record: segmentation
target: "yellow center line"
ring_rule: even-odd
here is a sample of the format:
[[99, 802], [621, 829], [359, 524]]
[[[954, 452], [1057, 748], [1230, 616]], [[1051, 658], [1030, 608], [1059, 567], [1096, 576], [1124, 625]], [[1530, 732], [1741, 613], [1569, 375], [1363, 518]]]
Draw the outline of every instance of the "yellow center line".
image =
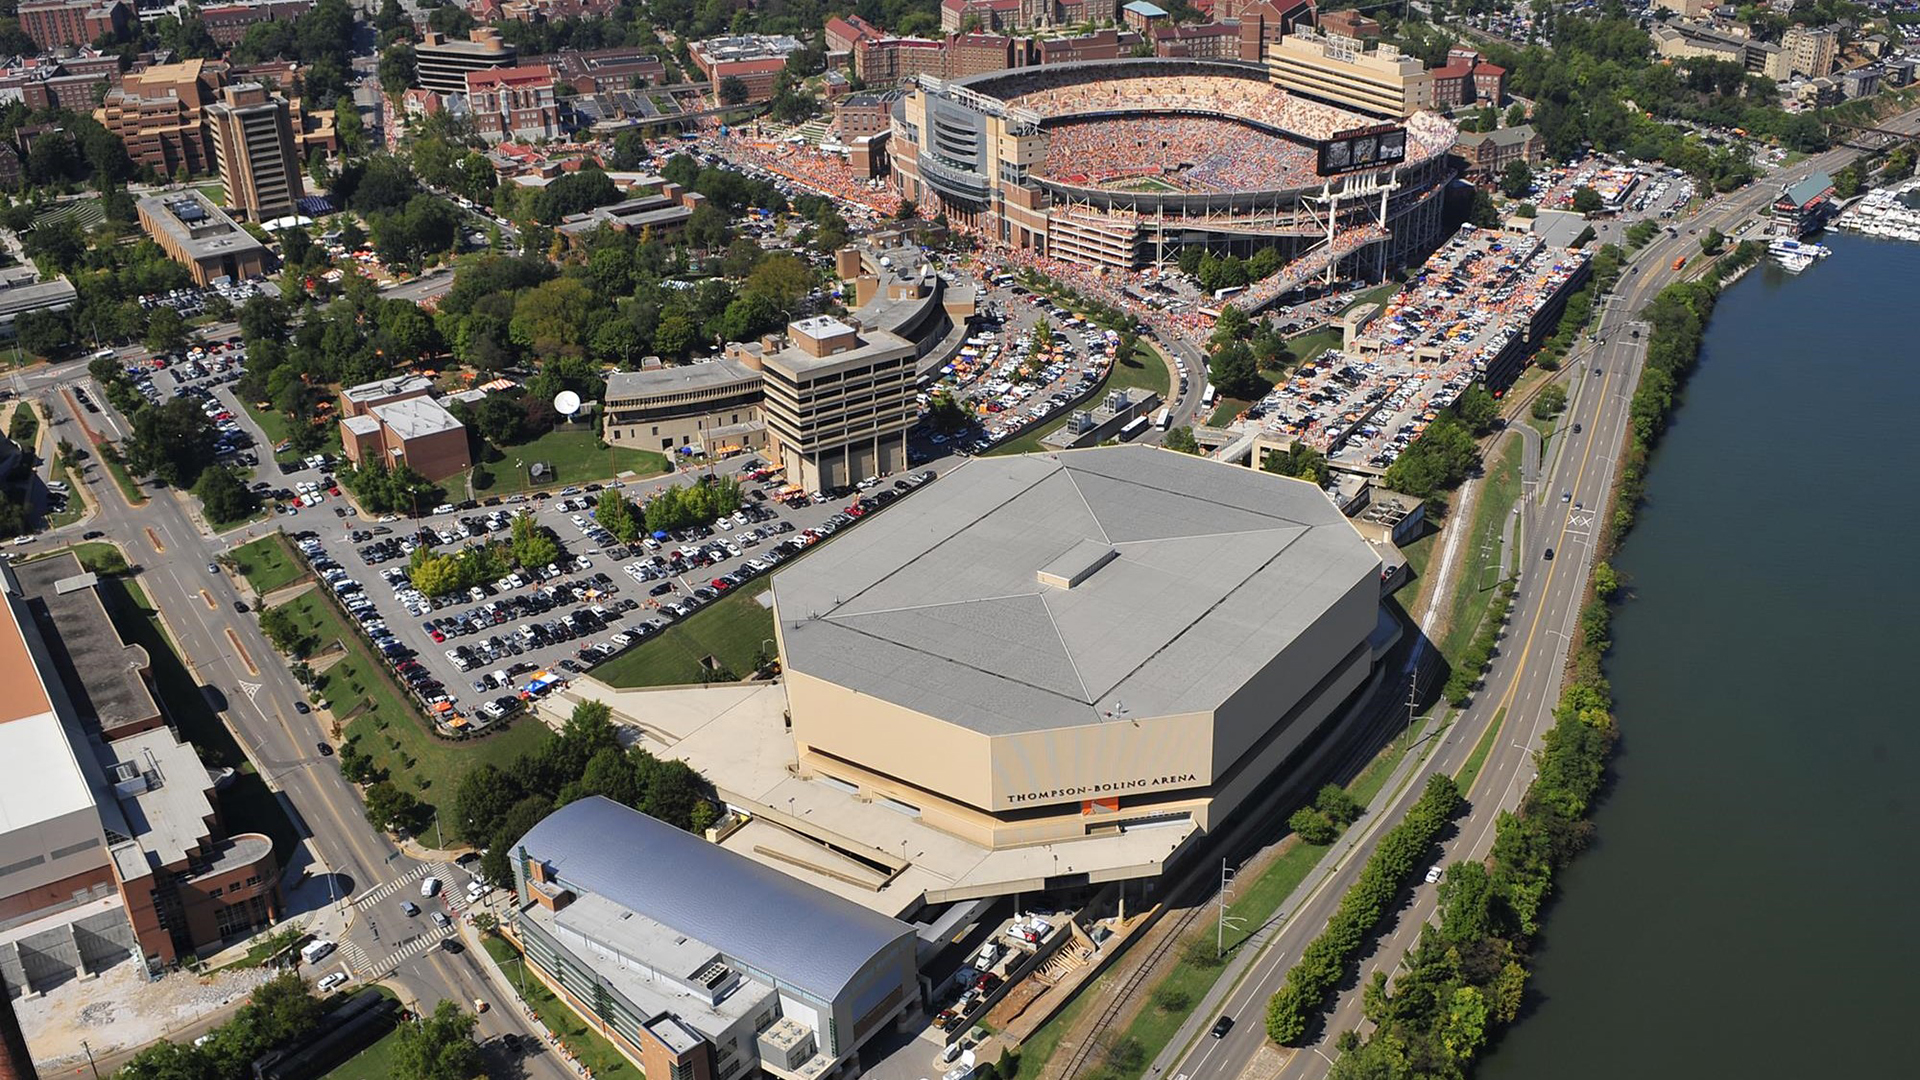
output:
[[[1515, 719], [1510, 706], [1520, 686], [1529, 661], [1533, 654], [1533, 642], [1546, 613], [1553, 583], [1561, 562], [1557, 560], [1549, 568], [1540, 594], [1541, 600], [1521, 650], [1518, 662], [1507, 690], [1495, 708], [1495, 717], [1502, 716], [1502, 710], [1508, 711], [1496, 731], [1504, 732], [1504, 728]], [[1590, 463], [1594, 448], [1599, 438], [1589, 440], [1569, 491], [1578, 489]], [[1614, 369], [1610, 366], [1604, 378], [1595, 413], [1596, 422], [1604, 411], [1614, 376]], [[1485, 777], [1495, 770], [1482, 768], [1468, 788], [1469, 799]], [[1564, 519], [1557, 544], [1563, 548], [1571, 525], [1570, 516]], [[1599, 511], [1595, 510], [1596, 535]]]

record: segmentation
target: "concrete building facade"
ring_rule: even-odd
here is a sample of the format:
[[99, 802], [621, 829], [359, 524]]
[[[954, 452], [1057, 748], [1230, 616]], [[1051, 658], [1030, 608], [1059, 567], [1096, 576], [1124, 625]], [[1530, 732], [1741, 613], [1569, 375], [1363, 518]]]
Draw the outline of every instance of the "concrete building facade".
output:
[[242, 83], [222, 88], [220, 99], [206, 108], [206, 127], [218, 173], [226, 192], [228, 209], [240, 218], [257, 222], [293, 214], [305, 192], [291, 106], [286, 99], [272, 94], [259, 83]]
[[462, 95], [467, 92], [466, 77], [471, 73], [515, 66], [517, 47], [504, 42], [498, 30], [491, 27], [479, 27], [470, 32], [468, 41], [453, 40], [436, 31], [427, 31], [415, 48], [417, 86], [444, 95]]
[[269, 267], [269, 251], [195, 189], [141, 199], [135, 205], [142, 227], [172, 259], [185, 265], [195, 283], [204, 286], [220, 278], [241, 279], [265, 274]]
[[1396, 47], [1383, 43], [1368, 51], [1359, 39], [1326, 34], [1302, 27], [1271, 45], [1267, 55], [1271, 80], [1284, 89], [1360, 110], [1401, 117], [1434, 107], [1433, 77], [1416, 58], [1401, 54]]
[[674, 454], [687, 446], [710, 456], [740, 449], [761, 449], [767, 445], [767, 431], [761, 408], [764, 394], [761, 369], [741, 360], [725, 358], [697, 363], [614, 373], [607, 378], [601, 437], [611, 445]]
[[[868, 477], [898, 472], [907, 467], [906, 436], [915, 419], [916, 343], [885, 330], [869, 330], [829, 316], [816, 316], [791, 323], [784, 343], [764, 342], [758, 350], [765, 384], [764, 415], [768, 429], [770, 453], [786, 471], [789, 481], [813, 491], [848, 486]], [[737, 346], [730, 356], [753, 355], [753, 346]]]
[[1379, 558], [1321, 491], [1304, 482], [1148, 447], [1116, 447], [975, 460], [941, 478], [935, 498], [909, 500], [871, 522], [860, 546], [827, 547], [774, 577], [773, 592], [791, 727], [800, 766], [901, 805], [927, 824], [988, 850], [1067, 841], [1156, 824], [1213, 827], [1251, 794], [1366, 680], [1380, 608]]

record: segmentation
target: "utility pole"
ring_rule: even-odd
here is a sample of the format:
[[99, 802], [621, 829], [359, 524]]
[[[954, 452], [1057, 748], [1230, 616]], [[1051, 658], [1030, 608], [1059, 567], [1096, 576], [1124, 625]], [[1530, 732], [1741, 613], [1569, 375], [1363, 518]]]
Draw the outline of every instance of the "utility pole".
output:
[[1224, 857], [1221, 862], [1221, 883], [1218, 895], [1218, 909], [1216, 943], [1216, 958], [1224, 956], [1224, 931], [1231, 923], [1236, 930], [1240, 928], [1241, 920], [1226, 914], [1228, 902], [1231, 898], [1230, 884], [1233, 876], [1228, 869], [1227, 861]]
[[1417, 662], [1410, 672], [1407, 705], [1407, 719], [1405, 734], [1409, 740], [1416, 716], [1418, 705], [1418, 667]]

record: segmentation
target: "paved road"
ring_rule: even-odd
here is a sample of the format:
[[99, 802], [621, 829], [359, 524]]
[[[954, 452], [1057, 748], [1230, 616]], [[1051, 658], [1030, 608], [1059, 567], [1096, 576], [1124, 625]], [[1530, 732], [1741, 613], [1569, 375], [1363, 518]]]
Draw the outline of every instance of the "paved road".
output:
[[[380, 968], [398, 947], [403, 919], [397, 911], [368, 920], [345, 902], [386, 882], [417, 878], [427, 865], [407, 855], [366, 823], [358, 795], [317, 747], [324, 737], [314, 717], [294, 710], [302, 691], [259, 631], [255, 618], [234, 611], [239, 594], [224, 575], [207, 575], [205, 565], [227, 547], [276, 527], [270, 521], [216, 539], [203, 533], [172, 492], [148, 489], [148, 503], [131, 509], [97, 460], [87, 461], [82, 480], [100, 510], [87, 519], [37, 540], [27, 551], [44, 550], [96, 529], [119, 544], [141, 572], [138, 580], [160, 611], [197, 680], [220, 691], [227, 703], [226, 720], [257, 769], [294, 812], [318, 879], [331, 871], [334, 890], [342, 899], [332, 912], [304, 912], [325, 925], [348, 930], [341, 944], [359, 949]], [[470, 954], [455, 956], [430, 947], [407, 956], [390, 978], [411, 1000], [429, 1006], [443, 998], [461, 1001], [496, 998]], [[551, 1054], [541, 1052], [513, 1066], [501, 1061], [502, 1074], [560, 1078], [574, 1074]], [[66, 394], [46, 393], [57, 436], [85, 444]], [[500, 1009], [480, 1017], [480, 1037], [487, 1039], [509, 1032], [533, 1035], [514, 1009]], [[371, 936], [380, 917], [389, 922], [385, 943]], [[85, 377], [83, 364], [62, 366], [70, 379]], [[311, 976], [337, 968], [339, 959], [329, 958]], [[447, 877], [463, 888], [464, 878]], [[87, 414], [95, 424], [104, 414]]]
[[[1444, 846], [1443, 861], [1485, 858], [1492, 845], [1497, 815], [1517, 806], [1535, 772], [1532, 758], [1552, 720], [1551, 709], [1559, 695], [1563, 665], [1592, 563], [1598, 508], [1608, 504], [1615, 465], [1626, 441], [1629, 400], [1642, 366], [1647, 329], [1637, 316], [1660, 289], [1691, 271], [1700, 252], [1696, 231], [1718, 228], [1726, 234], [1769, 207], [1777, 189], [1819, 168], [1831, 172], [1855, 156], [1844, 149], [1821, 155], [1705, 205], [1703, 211], [1639, 253], [1600, 316], [1594, 336], [1603, 342], [1570, 367], [1568, 378], [1579, 384], [1556, 440], [1560, 443], [1527, 510], [1514, 615], [1503, 648], [1477, 698], [1440, 737], [1424, 771], [1457, 773], [1491, 722], [1503, 721], [1491, 752], [1469, 793], [1470, 807]], [[1323, 928], [1377, 840], [1377, 832], [1297, 910], [1219, 1009], [1193, 1018], [1148, 1075], [1201, 1078], [1241, 1075], [1265, 1046], [1264, 1005], [1308, 942]], [[1357, 990], [1378, 970], [1395, 967], [1434, 912], [1436, 886], [1418, 885], [1405, 912], [1393, 921], [1329, 1016], [1316, 1043], [1304, 1050], [1283, 1052], [1282, 1078], [1308, 1080], [1325, 1075], [1334, 1054], [1333, 1039], [1341, 1031], [1366, 1027]], [[1415, 781], [1380, 820], [1382, 830], [1401, 819], [1422, 788]], [[1239, 1022], [1224, 1039], [1192, 1038], [1224, 1013]], [[1882, 126], [1909, 132], [1920, 130], [1920, 109]], [[1689, 268], [1674, 272], [1672, 262], [1684, 254]]]

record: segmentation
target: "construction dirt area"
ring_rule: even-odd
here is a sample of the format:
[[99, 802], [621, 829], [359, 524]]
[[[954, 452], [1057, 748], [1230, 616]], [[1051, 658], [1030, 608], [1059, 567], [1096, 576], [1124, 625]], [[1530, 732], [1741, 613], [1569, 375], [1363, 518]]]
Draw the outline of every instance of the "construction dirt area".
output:
[[251, 991], [275, 973], [265, 968], [235, 969], [209, 977], [186, 971], [172, 971], [158, 981], [148, 982], [142, 964], [122, 962], [94, 977], [71, 979], [45, 994], [15, 999], [13, 1005], [41, 1074], [51, 1076], [72, 1065], [84, 1063], [88, 1050], [97, 1058], [157, 1040], [243, 1001]]

